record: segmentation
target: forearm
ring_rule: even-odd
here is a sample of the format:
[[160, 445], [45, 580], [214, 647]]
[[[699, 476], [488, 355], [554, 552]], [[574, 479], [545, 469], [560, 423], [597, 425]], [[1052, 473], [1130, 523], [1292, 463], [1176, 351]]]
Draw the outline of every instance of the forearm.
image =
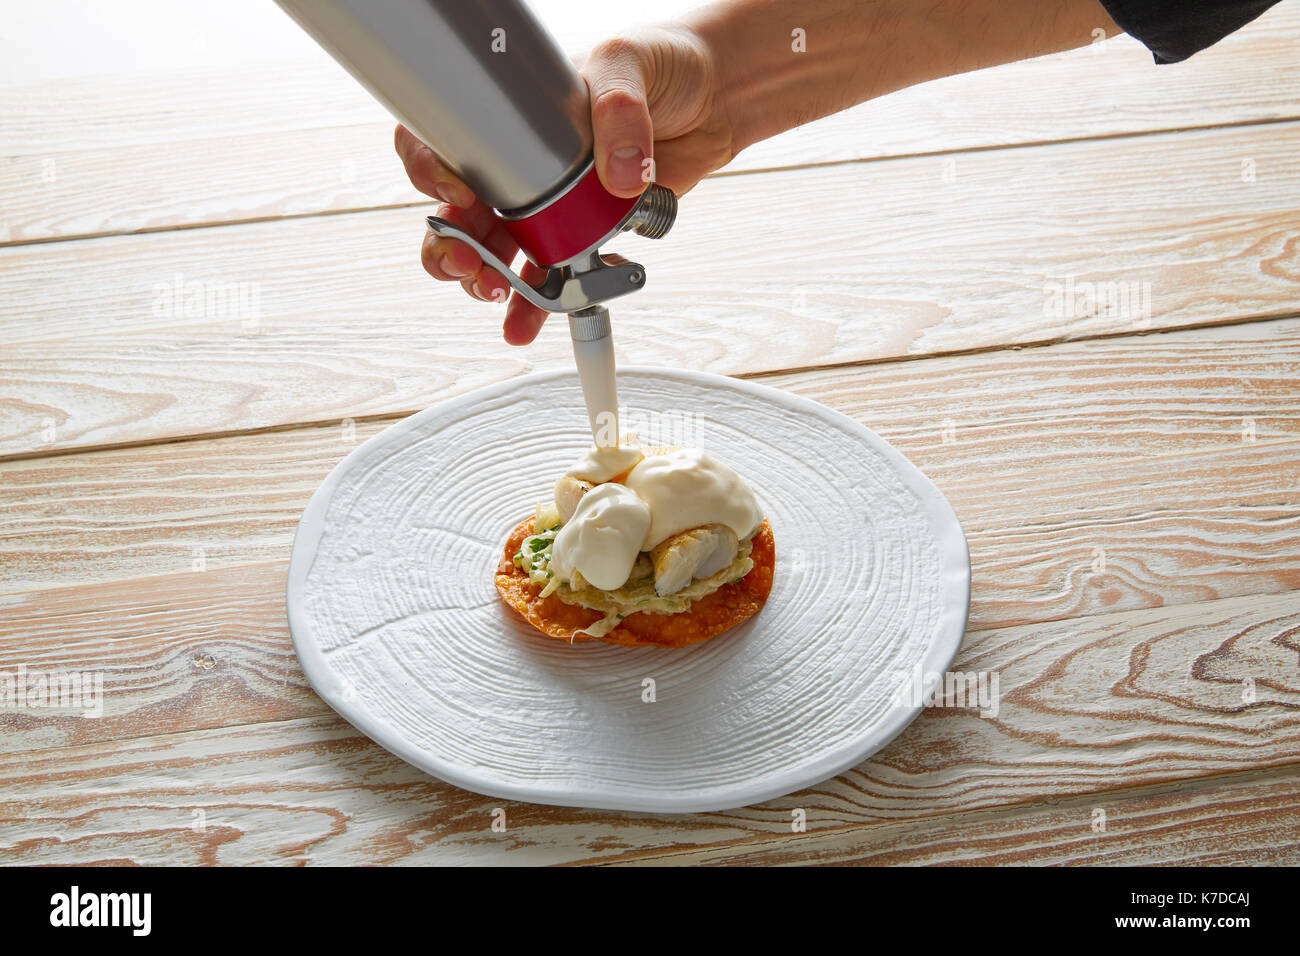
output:
[[736, 151], [777, 133], [902, 88], [946, 76], [1087, 45], [1103, 31], [1107, 36], [1121, 32], [1096, 0], [752, 0], [722, 0], [692, 13], [687, 23], [709, 49], [715, 67], [720, 109], [726, 114]]

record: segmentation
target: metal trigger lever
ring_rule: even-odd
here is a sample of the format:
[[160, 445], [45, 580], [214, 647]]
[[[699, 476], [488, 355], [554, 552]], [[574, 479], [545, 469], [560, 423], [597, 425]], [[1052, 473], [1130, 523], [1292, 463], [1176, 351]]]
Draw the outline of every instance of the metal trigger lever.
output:
[[508, 265], [474, 237], [447, 220], [429, 215], [426, 220], [429, 231], [441, 237], [455, 239], [467, 244], [480, 256], [484, 263], [500, 272], [514, 290], [537, 308], [554, 313], [571, 313], [640, 289], [645, 284], [645, 271], [643, 266], [615, 254], [602, 254], [594, 251], [565, 266], [549, 268], [545, 279], [538, 287], [531, 286]]

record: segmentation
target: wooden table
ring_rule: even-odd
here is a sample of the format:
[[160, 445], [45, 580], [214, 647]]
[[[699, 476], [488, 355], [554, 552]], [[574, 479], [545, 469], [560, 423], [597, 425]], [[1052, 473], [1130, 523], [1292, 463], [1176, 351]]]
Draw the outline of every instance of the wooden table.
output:
[[[902, 92], [755, 147], [686, 197], [672, 237], [632, 243], [652, 281], [615, 311], [620, 360], [736, 374], [813, 397], [866, 423], [918, 464], [952, 500], [969, 539], [974, 574], [969, 628], [954, 670], [999, 672], [1002, 702], [995, 720], [961, 709], [929, 709], [876, 757], [824, 785], [755, 807], [693, 816], [655, 816], [507, 804], [433, 781], [355, 732], [306, 686], [286, 629], [283, 590], [294, 524], [315, 486], [360, 440], [445, 397], [529, 371], [570, 366], [568, 337], [554, 324], [529, 348], [505, 346], [494, 310], [426, 277], [416, 255], [428, 204], [410, 189], [391, 150], [392, 121], [267, 0], [208, 5], [68, 0], [7, 10], [0, 41], [0, 670], [102, 673], [105, 709], [98, 720], [26, 709], [0, 711], [0, 863], [346, 863], [1300, 863], [1300, 413], [1300, 7], [1292, 0], [1191, 62], [1161, 68], [1129, 37]], [[542, 16], [575, 49], [639, 14], [607, 4], [588, 22], [541, 3]]]

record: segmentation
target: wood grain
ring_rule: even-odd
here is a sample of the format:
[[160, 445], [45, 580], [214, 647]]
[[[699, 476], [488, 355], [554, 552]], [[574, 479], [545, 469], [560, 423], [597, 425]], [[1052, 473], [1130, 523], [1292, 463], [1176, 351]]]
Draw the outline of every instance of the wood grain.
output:
[[[962, 157], [956, 182], [945, 185], [935, 158], [920, 158], [712, 180], [701, 187], [666, 244], [629, 240], [649, 268], [651, 284], [615, 309], [619, 360], [743, 374], [1224, 322], [1228, 319], [1294, 314], [1300, 282], [1300, 216], [1292, 201], [1300, 188], [1300, 123], [979, 152]], [[427, 278], [415, 259], [420, 210], [415, 208], [0, 249], [0, 411], [5, 418], [0, 454], [32, 453], [404, 411], [527, 369], [570, 366], [569, 344], [558, 321], [525, 350], [503, 346], [495, 309]], [[1069, 282], [1124, 284], [1138, 299], [1099, 303], [1071, 295], [1077, 316], [1055, 311]], [[1256, 181], [1241, 182], [1242, 158], [1255, 161]], [[251, 321], [238, 311], [239, 289], [247, 292]], [[196, 314], [169, 304], [184, 299]]]
[[991, 463], [1001, 456], [1014, 457], [1020, 470], [1054, 470], [1121, 460], [1234, 449], [1243, 445], [1300, 439], [1300, 416], [1295, 393], [1300, 373], [1300, 322], [1291, 319], [901, 361], [891, 361], [755, 376], [764, 384], [805, 395], [859, 420], [905, 452], [940, 484], [987, 475]]
[[[391, 150], [392, 122], [385, 111], [270, 4], [223, 3], [219, 17], [197, 11], [182, 14], [155, 1], [114, 4], [120, 19], [106, 24], [92, 9], [65, 13], [57, 24], [31, 23], [27, 30], [58, 30], [67, 66], [25, 63], [9, 84], [0, 77], [0, 241], [21, 242], [400, 205], [418, 200]], [[963, 75], [899, 92], [769, 140], [740, 153], [727, 173], [1300, 117], [1300, 79], [1296, 78], [1292, 38], [1300, 27], [1300, 11], [1281, 3], [1257, 22], [1184, 63], [1157, 68], [1139, 42], [1123, 36], [1075, 51]], [[646, 13], [623, 6], [550, 0], [536, 5], [543, 20], [571, 50], [582, 49]], [[131, 73], [102, 51], [131, 47]], [[658, 5], [653, 16], [667, 19], [691, 2]]]
[[689, 865], [1050, 866], [1295, 866], [1300, 860], [1300, 771], [1293, 767], [1277, 771], [1246, 773], [1005, 809], [967, 813], [918, 822], [850, 828], [827, 832], [759, 838], [716, 848], [660, 854], [652, 853], [624, 865], [685, 866]]
[[103, 672], [106, 712], [98, 719], [83, 718], [69, 708], [55, 716], [34, 709], [15, 714], [10, 707], [0, 711], [0, 724], [6, 728], [0, 751], [12, 753], [98, 741], [157, 735], [250, 722], [266, 722], [331, 713], [327, 705], [309, 689], [288, 635], [284, 603], [287, 563], [273, 563], [204, 572], [198, 570], [113, 584], [43, 592], [41, 600], [5, 601], [0, 635], [0, 673], [15, 678], [20, 664], [31, 674], [57, 672]]
[[264, 561], [286, 559], [298, 519], [310, 496], [337, 461], [392, 421], [349, 423], [343, 422], [254, 435], [163, 444], [11, 462], [0, 465], [0, 499], [3, 503], [3, 561], [0, 565], [0, 593], [187, 572], [196, 566], [209, 571]]
[[[212, 605], [213, 627], [202, 628], [181, 594], [161, 598], [149, 625], [143, 603], [117, 621], [136, 619], [135, 633], [68, 643], [63, 667], [105, 669], [105, 717], [3, 715], [6, 753], [0, 756], [0, 861], [7, 863], [135, 861], [203, 862], [464, 862], [508, 855], [516, 863], [636, 858], [674, 848], [781, 853], [771, 838], [790, 833], [793, 809], [805, 811], [809, 834], [790, 838], [791, 849], [820, 832], [911, 821], [916, 826], [900, 833], [885, 829], [879, 843], [860, 829], [849, 846], [898, 848], [915, 830], [933, 828], [939, 847], [916, 846], [918, 856], [961, 858], [964, 851], [942, 845], [952, 830], [934, 817], [1089, 794], [1089, 805], [1111, 806], [1117, 789], [1217, 777], [1224, 773], [1282, 767], [1300, 760], [1299, 604], [1293, 594], [1144, 610], [969, 635], [953, 670], [999, 674], [999, 713], [989, 720], [970, 708], [931, 708], [872, 760], [816, 788], [734, 812], [685, 816], [632, 815], [515, 804], [469, 794], [421, 775], [328, 713], [257, 723], [262, 713], [312, 707], [293, 668], [283, 680], [274, 679], [286, 655], [273, 656], [250, 603], [237, 615]], [[173, 606], [193, 636], [157, 647], [165, 609]], [[491, 832], [491, 812], [506, 808], [507, 833]], [[1088, 839], [1089, 814], [1073, 811], [1066, 817]], [[204, 726], [221, 709], [240, 726]], [[207, 814], [204, 833], [190, 830], [196, 808]], [[1274, 802], [1252, 807], [1276, 826]], [[170, 732], [147, 736], [110, 736], [162, 727]], [[844, 843], [832, 832], [816, 853]], [[1253, 702], [1242, 699], [1247, 678], [1255, 680]], [[55, 653], [38, 660], [46, 670], [58, 667]], [[120, 644], [115, 654], [96, 649], [95, 642]], [[185, 669], [192, 654], [212, 666]], [[17, 667], [6, 639], [5, 669]], [[1119, 810], [1115, 833], [1124, 834], [1126, 816]], [[191, 589], [188, 604], [212, 600]], [[1056, 852], [1087, 853], [1077, 842]], [[207, 593], [234, 595], [237, 583]], [[245, 622], [233, 633], [223, 629], [234, 619]], [[1065, 825], [1050, 814], [1042, 828]], [[1010, 831], [1028, 829], [1012, 815]], [[170, 658], [173, 676], [160, 679]]]

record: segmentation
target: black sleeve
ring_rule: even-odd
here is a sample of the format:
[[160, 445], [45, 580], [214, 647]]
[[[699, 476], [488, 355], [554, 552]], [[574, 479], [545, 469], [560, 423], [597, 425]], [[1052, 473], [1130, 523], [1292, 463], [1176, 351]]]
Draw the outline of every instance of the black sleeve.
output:
[[1101, 0], [1103, 7], [1119, 27], [1151, 49], [1157, 64], [1179, 62], [1217, 42], [1262, 14], [1279, 0]]

